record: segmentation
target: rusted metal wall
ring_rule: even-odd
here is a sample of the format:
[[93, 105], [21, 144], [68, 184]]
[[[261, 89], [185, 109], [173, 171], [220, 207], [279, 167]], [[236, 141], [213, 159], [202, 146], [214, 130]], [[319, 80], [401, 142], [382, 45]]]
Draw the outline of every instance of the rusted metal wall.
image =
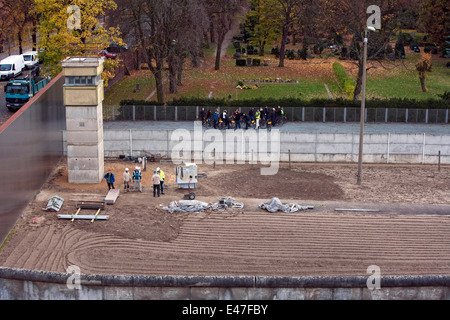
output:
[[65, 109], [63, 103], [63, 84], [64, 78], [61, 74], [54, 79], [40, 92], [5, 123], [0, 128], [0, 244], [4, 242], [6, 237], [20, 216], [22, 211], [38, 192], [63, 154], [63, 132], [65, 128]]

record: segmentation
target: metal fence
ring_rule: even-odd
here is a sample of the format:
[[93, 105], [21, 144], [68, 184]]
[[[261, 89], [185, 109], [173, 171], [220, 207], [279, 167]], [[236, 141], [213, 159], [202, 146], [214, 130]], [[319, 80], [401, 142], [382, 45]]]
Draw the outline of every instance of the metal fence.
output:
[[[103, 106], [104, 121], [191, 121], [196, 120], [200, 113], [202, 107], [194, 106], [135, 106]], [[449, 109], [410, 109], [388, 108], [369, 108], [365, 110], [365, 120], [369, 123], [414, 123], [447, 124], [449, 120]], [[289, 121], [310, 122], [360, 122], [361, 108], [310, 107], [285, 107], [284, 110]], [[216, 109], [223, 110], [234, 111], [237, 109], [241, 112], [249, 113], [250, 107], [241, 107], [237, 108], [223, 107], [204, 107], [206, 111], [210, 110], [212, 114]]]

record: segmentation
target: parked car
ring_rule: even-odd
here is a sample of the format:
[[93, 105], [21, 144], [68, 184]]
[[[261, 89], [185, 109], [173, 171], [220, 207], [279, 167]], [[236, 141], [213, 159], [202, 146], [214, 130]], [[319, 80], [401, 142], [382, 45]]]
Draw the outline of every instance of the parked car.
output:
[[25, 68], [25, 63], [23, 57], [20, 55], [12, 55], [0, 61], [0, 80], [8, 80], [17, 76], [20, 75]]
[[111, 53], [122, 53], [127, 51], [128, 50], [128, 46], [126, 45], [122, 46], [116, 43], [112, 42], [108, 48], [106, 50]]
[[105, 49], [101, 50], [96, 50], [92, 51], [92, 54], [96, 54], [96, 55], [104, 57], [108, 59], [116, 59], [117, 55], [113, 53], [111, 53]]

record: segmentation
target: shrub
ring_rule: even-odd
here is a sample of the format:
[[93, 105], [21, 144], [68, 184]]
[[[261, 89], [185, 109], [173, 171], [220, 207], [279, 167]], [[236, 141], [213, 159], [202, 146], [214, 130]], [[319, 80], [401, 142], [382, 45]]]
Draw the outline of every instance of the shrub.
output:
[[236, 66], [246, 66], [246, 60], [244, 59], [236, 59]]
[[446, 92], [440, 95], [438, 95], [440, 98], [448, 102], [450, 102], [450, 91], [446, 91]]
[[124, 99], [126, 100], [121, 100], [119, 104], [120, 104], [120, 106], [132, 105], [139, 106], [146, 106], [144, 105], [157, 106], [164, 105], [164, 103], [162, 103], [155, 101], [136, 100], [134, 99]]
[[335, 74], [343, 92], [347, 93], [349, 97], [349, 99], [353, 99], [354, 89], [355, 91], [355, 85], [354, 81], [350, 78], [346, 72], [344, 67], [338, 62], [333, 63], [333, 70]]
[[286, 58], [290, 60], [294, 60], [295, 58], [295, 51], [293, 50], [288, 50], [290, 49], [286, 50], [285, 54]]
[[303, 48], [298, 50], [298, 57], [303, 60], [307, 60], [307, 49], [308, 48], [304, 47]]

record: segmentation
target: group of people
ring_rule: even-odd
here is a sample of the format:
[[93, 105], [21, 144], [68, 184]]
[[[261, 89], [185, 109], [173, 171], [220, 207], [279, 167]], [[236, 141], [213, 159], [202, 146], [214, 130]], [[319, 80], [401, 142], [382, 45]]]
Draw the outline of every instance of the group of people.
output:
[[254, 128], [259, 129], [263, 121], [267, 123], [270, 121], [272, 126], [274, 126], [284, 117], [284, 111], [282, 107], [272, 108], [267, 106], [264, 108], [251, 108], [248, 113], [241, 113], [238, 109], [230, 114], [225, 110], [220, 112], [217, 108], [213, 114], [211, 114], [211, 110], [206, 111], [203, 107], [200, 112], [200, 118], [203, 124], [212, 120], [213, 126], [215, 129], [219, 129], [219, 123], [222, 122], [225, 128], [230, 129], [233, 122], [234, 122], [234, 129], [241, 129], [241, 122], [245, 125], [245, 129], [248, 130], [252, 123], [256, 123]]
[[[142, 192], [142, 175], [141, 168], [137, 166], [134, 171], [130, 174], [129, 168], [126, 168], [123, 174], [124, 192], [129, 192], [139, 190], [139, 192]], [[154, 197], [160, 196], [160, 194], [164, 195], [164, 191], [165, 173], [159, 167], [154, 171], [154, 175], [152, 177], [153, 189], [153, 193]], [[104, 177], [107, 183], [109, 190], [114, 189], [115, 177], [111, 170], [108, 170]], [[130, 185], [133, 184], [133, 188], [134, 189], [130, 190]]]

